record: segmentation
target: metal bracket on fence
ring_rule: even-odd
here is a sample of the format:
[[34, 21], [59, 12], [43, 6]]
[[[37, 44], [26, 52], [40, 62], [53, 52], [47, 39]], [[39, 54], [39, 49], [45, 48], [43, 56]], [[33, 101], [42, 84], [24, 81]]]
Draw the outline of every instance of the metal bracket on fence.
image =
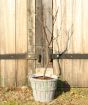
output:
[[10, 60], [21, 59], [34, 60], [36, 60], [38, 58], [34, 55], [36, 54], [29, 54], [29, 55], [26, 53], [19, 53], [17, 54], [0, 54], [0, 59]]
[[88, 59], [88, 54], [52, 54], [51, 57], [51, 59]]

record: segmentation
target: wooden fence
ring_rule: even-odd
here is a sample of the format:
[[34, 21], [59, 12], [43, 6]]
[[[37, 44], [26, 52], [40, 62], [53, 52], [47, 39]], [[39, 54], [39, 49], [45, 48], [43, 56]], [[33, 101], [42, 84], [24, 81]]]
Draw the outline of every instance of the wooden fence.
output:
[[[0, 0], [0, 54], [6, 55], [7, 54], [13, 54], [26, 53], [27, 51], [27, 2], [23, 0]], [[3, 86], [18, 86], [26, 84], [27, 63], [27, 60], [21, 60], [1, 59], [0, 62], [0, 85]]]
[[[88, 15], [87, 11], [88, 7], [87, 5], [88, 1], [86, 0], [35, 0], [1, 0], [0, 3], [0, 55], [2, 55], [6, 56], [6, 54], [28, 54], [28, 57], [33, 56], [36, 54], [37, 56], [42, 55], [43, 60], [39, 64], [38, 60], [32, 60], [34, 59], [29, 60], [25, 59], [1, 59], [0, 62], [0, 86], [19, 86], [26, 85], [27, 83], [27, 78], [28, 72], [33, 73], [31, 72], [36, 73], [35, 68], [39, 68], [44, 67], [47, 61], [48, 56], [47, 49], [48, 51], [48, 46], [47, 42], [45, 38], [44, 30], [42, 28], [41, 22], [43, 21], [44, 23], [44, 18], [46, 24], [49, 29], [46, 30], [48, 40], [50, 41], [51, 35], [49, 31], [50, 29], [51, 33], [53, 29], [53, 34], [54, 38], [53, 42], [50, 47], [53, 47], [53, 53], [61, 53], [67, 48], [66, 52], [64, 53], [77, 54], [87, 54], [88, 52], [88, 46], [87, 48], [88, 40], [87, 42], [88, 36], [87, 25], [88, 19]], [[88, 66], [88, 60], [80, 59], [82, 60], [62, 59], [60, 60], [53, 60], [53, 64], [51, 63], [49, 64], [49, 68], [53, 68], [50, 72], [52, 71], [54, 74], [59, 75], [65, 80], [72, 86], [83, 87], [87, 87], [88, 85], [88, 75], [87, 77], [88, 71], [87, 72]], [[53, 20], [52, 16], [56, 16], [56, 20], [54, 24], [54, 31], [53, 28]]]
[[[87, 11], [88, 7], [87, 5], [88, 1], [86, 0], [54, 0], [54, 10], [58, 10], [57, 9], [59, 5], [59, 10], [57, 18], [58, 18], [55, 24], [54, 36], [56, 36], [57, 31], [58, 31], [60, 35], [59, 34], [58, 41], [58, 45], [57, 47], [57, 43], [54, 39], [53, 46], [54, 46], [53, 49], [60, 52], [63, 52], [67, 45], [67, 40], [68, 42], [68, 46], [67, 51], [64, 53], [77, 54], [88, 54], [88, 31], [87, 27], [88, 17], [88, 13]], [[72, 86], [84, 87], [88, 86], [88, 60], [80, 59], [82, 60], [72, 60], [66, 59], [64, 60], [60, 60], [61, 74], [64, 80], [68, 81], [68, 83]], [[57, 61], [53, 61], [55, 62], [54, 65], [56, 69], [57, 67], [56, 62], [59, 62]], [[57, 72], [58, 72], [57, 68], [56, 70], [53, 70]], [[68, 37], [69, 37], [69, 41], [68, 41]], [[60, 30], [60, 31], [57, 30], [61, 29]]]
[[[54, 36], [53, 45], [53, 53], [62, 53], [64, 50], [66, 54], [86, 54], [88, 53], [88, 49], [87, 47], [88, 43], [87, 39], [88, 39], [87, 23], [88, 19], [87, 16], [88, 14], [86, 10], [88, 9], [87, 4], [88, 1], [86, 0], [82, 1], [84, 0], [52, 0], [51, 2], [49, 1], [43, 0], [39, 0], [41, 1], [40, 5], [42, 11], [43, 8], [43, 15], [45, 15], [41, 18], [45, 19], [46, 23], [46, 25], [49, 29], [48, 31], [46, 28], [46, 32], [48, 36], [48, 40], [50, 40], [50, 36], [51, 37], [49, 33], [50, 33], [49, 30], [52, 32], [51, 30], [53, 30], [53, 38]], [[88, 85], [88, 78], [87, 73], [88, 75], [87, 66], [88, 60], [82, 59], [62, 59], [60, 60], [53, 60], [53, 73], [57, 75], [61, 75], [62, 78], [68, 82], [71, 86], [76, 87], [87, 87]], [[38, 30], [37, 37], [39, 34], [39, 36], [43, 35], [44, 31], [43, 33], [39, 31]], [[53, 19], [56, 15], [56, 19], [54, 25], [54, 30], [53, 27]], [[40, 27], [38, 22], [37, 24], [38, 29], [41, 29], [41, 25]], [[36, 34], [35, 32], [35, 36], [36, 38]], [[39, 1], [37, 0], [36, 0], [37, 2]], [[52, 17], [53, 15], [53, 18], [51, 18]], [[47, 50], [47, 45], [46, 48]], [[45, 53], [47, 56], [46, 52]], [[42, 13], [41, 14], [42, 16]], [[39, 43], [39, 40], [38, 41]]]

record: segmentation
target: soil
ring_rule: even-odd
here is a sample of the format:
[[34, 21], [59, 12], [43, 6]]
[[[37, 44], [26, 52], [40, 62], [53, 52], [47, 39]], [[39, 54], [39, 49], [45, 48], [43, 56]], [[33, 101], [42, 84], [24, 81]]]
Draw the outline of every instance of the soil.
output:
[[49, 80], [53, 79], [53, 78], [45, 76], [46, 77], [40, 76], [36, 77], [34, 77], [32, 78], [43, 80]]

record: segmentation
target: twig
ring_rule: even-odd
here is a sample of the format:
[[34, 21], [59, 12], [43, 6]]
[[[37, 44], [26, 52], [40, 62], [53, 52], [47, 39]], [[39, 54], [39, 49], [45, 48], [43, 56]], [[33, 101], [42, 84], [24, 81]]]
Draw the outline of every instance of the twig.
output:
[[54, 25], [57, 19], [58, 12], [59, 8], [59, 5], [56, 12], [56, 13], [53, 19], [54, 21], [53, 20], [53, 25]]

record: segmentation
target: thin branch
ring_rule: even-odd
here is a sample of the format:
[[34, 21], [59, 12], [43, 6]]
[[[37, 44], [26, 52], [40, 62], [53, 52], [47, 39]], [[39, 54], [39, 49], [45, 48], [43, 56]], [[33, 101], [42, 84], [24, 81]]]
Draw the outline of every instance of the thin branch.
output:
[[52, 36], [52, 33], [46, 24], [45, 27]]
[[53, 24], [54, 25], [57, 19], [58, 12], [59, 10], [59, 5], [58, 7], [56, 13], [53, 19], [54, 19]]
[[[68, 37], [66, 46], [65, 50], [61, 53], [61, 55], [65, 53], [68, 49], [68, 45], [71, 38], [73, 34], [73, 23], [71, 27], [71, 28], [67, 33]], [[70, 32], [71, 29], [71, 34]], [[69, 35], [70, 33], [70, 37]]]
[[43, 28], [45, 35], [45, 37], [49, 45], [49, 41], [47, 35], [45, 28], [45, 25]]

